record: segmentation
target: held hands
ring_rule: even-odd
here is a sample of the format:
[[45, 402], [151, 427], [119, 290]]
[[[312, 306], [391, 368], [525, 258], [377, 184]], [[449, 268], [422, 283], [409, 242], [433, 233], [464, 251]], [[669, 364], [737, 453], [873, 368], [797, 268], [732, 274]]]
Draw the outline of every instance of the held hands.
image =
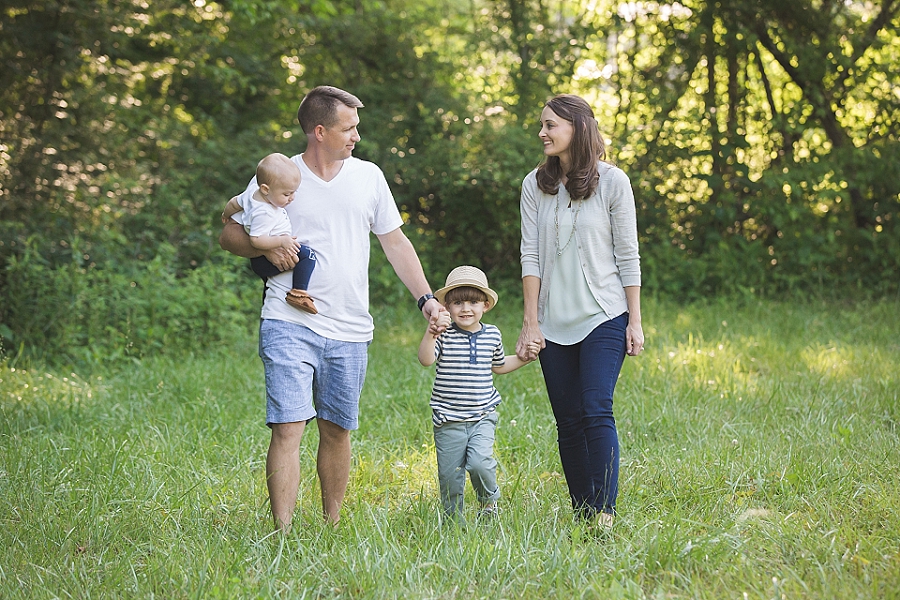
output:
[[423, 306], [422, 310], [423, 314], [429, 322], [428, 332], [435, 337], [439, 336], [442, 333], [450, 326], [451, 322], [450, 314], [444, 306], [434, 299], [429, 299]]
[[544, 337], [539, 327], [525, 323], [516, 344], [516, 355], [522, 360], [528, 362], [535, 360], [540, 352], [546, 345]]
[[435, 335], [439, 335], [451, 325], [452, 321], [449, 312], [445, 309], [440, 311], [437, 318], [429, 324], [429, 331]]
[[526, 347], [525, 358], [522, 358], [523, 361], [528, 362], [535, 360], [537, 358], [540, 351], [542, 349], [540, 344], [537, 341], [527, 342]]

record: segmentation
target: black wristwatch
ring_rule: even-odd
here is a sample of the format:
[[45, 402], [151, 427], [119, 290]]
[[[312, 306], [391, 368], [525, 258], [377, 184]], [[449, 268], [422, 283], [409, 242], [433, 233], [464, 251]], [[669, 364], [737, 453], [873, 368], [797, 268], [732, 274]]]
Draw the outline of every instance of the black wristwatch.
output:
[[421, 311], [427, 301], [434, 298], [434, 294], [428, 293], [418, 298], [417, 303], [418, 309]]

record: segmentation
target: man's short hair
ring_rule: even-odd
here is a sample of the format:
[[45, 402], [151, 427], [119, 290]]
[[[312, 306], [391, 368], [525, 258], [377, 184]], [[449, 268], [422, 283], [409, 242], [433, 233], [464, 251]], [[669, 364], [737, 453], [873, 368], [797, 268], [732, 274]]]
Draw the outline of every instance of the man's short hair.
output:
[[341, 89], [331, 86], [318, 86], [309, 92], [301, 102], [298, 111], [298, 120], [305, 134], [311, 134], [317, 125], [322, 125], [329, 129], [337, 123], [337, 105], [342, 104], [351, 108], [363, 108], [363, 104], [357, 97]]
[[487, 294], [481, 290], [470, 286], [461, 286], [448, 290], [444, 296], [444, 305], [447, 306], [457, 301], [464, 302], [487, 302], [490, 300]]

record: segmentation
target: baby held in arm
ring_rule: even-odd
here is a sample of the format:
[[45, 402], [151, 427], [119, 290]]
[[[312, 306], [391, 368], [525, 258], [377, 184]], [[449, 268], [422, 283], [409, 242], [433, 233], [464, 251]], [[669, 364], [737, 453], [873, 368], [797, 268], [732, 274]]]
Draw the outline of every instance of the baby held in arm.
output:
[[[313, 314], [318, 312], [308, 290], [309, 282], [316, 263], [316, 253], [308, 246], [298, 243], [292, 233], [292, 225], [285, 209], [293, 201], [301, 180], [300, 170], [288, 157], [275, 152], [262, 159], [258, 165], [256, 177], [259, 187], [243, 206], [237, 197], [230, 198], [221, 215], [224, 224], [236, 214], [243, 211], [242, 219], [244, 228], [250, 238], [251, 246], [262, 251], [283, 248], [291, 253], [296, 253], [298, 261], [293, 270], [292, 287], [286, 295], [285, 301], [294, 308]], [[256, 274], [264, 279], [277, 275], [281, 270], [263, 256], [251, 259], [251, 267]]]

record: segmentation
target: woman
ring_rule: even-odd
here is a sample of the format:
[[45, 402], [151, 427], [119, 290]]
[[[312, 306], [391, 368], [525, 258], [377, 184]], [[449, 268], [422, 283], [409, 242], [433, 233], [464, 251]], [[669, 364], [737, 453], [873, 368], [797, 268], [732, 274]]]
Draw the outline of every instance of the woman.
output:
[[604, 529], [613, 526], [618, 482], [619, 446], [613, 411], [613, 392], [625, 355], [638, 356], [644, 345], [640, 311], [640, 270], [634, 195], [627, 175], [605, 161], [605, 147], [590, 105], [578, 96], [562, 94], [548, 101], [542, 113], [540, 134], [546, 159], [523, 180], [521, 199], [521, 255], [524, 296], [524, 323], [515, 349], [520, 357], [529, 360], [528, 342], [538, 342], [541, 367], [557, 426], [560, 457], [576, 515]]

